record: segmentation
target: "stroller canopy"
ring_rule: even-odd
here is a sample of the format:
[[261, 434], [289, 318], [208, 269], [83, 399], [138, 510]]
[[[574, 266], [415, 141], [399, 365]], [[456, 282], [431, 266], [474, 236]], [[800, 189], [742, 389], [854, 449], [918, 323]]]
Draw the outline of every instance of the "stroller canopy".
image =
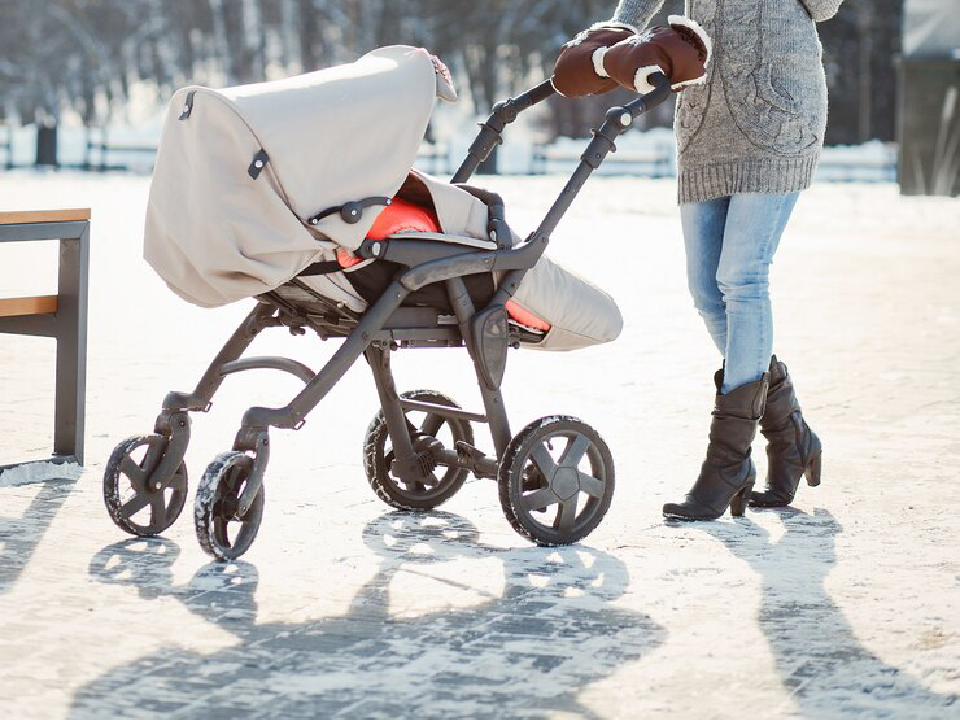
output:
[[288, 79], [219, 90], [200, 87], [183, 88], [174, 95], [163, 128], [148, 203], [144, 241], [144, 257], [175, 293], [196, 305], [215, 306], [266, 292], [283, 284], [320, 256], [329, 256], [336, 245], [357, 249], [385, 202], [399, 190], [413, 164], [438, 96], [456, 97], [426, 50], [396, 45], [371, 52], [355, 62]]

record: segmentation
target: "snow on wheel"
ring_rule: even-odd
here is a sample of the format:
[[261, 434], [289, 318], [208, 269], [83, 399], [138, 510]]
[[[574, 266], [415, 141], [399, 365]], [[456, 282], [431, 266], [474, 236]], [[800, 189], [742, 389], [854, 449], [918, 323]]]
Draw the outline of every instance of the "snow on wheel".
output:
[[230, 451], [220, 454], [207, 468], [197, 489], [195, 504], [195, 527], [199, 543], [204, 551], [220, 560], [233, 560], [245, 553], [255, 540], [262, 518], [266, 490], [262, 484], [249, 510], [239, 515], [240, 498], [250, 476], [254, 460], [243, 452]]
[[526, 426], [509, 444], [499, 465], [499, 495], [503, 511], [513, 527], [519, 534], [543, 546], [571, 544], [584, 538], [598, 526], [609, 507], [614, 489], [614, 469], [612, 456], [606, 443], [592, 427], [572, 416], [552, 416], [539, 419]]
[[127, 533], [141, 537], [152, 537], [164, 532], [177, 520], [185, 504], [188, 487], [186, 464], [181, 463], [171, 479], [159, 488], [147, 481], [160, 464], [168, 447], [169, 440], [160, 435], [130, 437], [117, 445], [106, 464], [103, 482], [103, 498], [108, 513], [115, 524]]
[[[379, 497], [393, 507], [408, 510], [427, 510], [435, 508], [451, 497], [459, 490], [469, 473], [465, 468], [448, 467], [439, 478], [436, 472], [431, 473], [429, 482], [407, 483], [391, 473], [390, 468], [394, 458], [385, 418], [381, 410], [374, 418], [367, 430], [364, 440], [364, 467], [368, 481]], [[428, 468], [438, 468], [437, 463], [430, 448], [438, 439], [446, 450], [456, 451], [456, 443], [461, 440], [473, 446], [474, 438], [470, 421], [440, 416], [433, 413], [408, 410], [405, 413], [414, 447], [420, 453], [421, 463]], [[461, 407], [450, 398], [438, 392], [427, 390], [403, 392], [402, 398], [457, 408]]]

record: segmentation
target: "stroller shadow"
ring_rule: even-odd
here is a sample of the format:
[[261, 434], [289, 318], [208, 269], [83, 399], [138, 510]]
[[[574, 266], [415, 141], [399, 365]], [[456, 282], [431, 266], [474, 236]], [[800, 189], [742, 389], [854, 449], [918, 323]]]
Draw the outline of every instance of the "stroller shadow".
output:
[[[750, 565], [761, 576], [764, 588], [757, 621], [767, 640], [784, 686], [801, 717], [863, 716], [876, 717], [945, 717], [945, 713], [960, 708], [957, 695], [942, 695], [931, 691], [905, 672], [889, 664], [860, 644], [843, 610], [836, 605], [825, 588], [825, 579], [836, 563], [835, 540], [843, 529], [829, 511], [818, 509], [813, 515], [790, 508], [780, 511], [786, 532], [779, 541], [772, 543], [766, 530], [751, 523], [738, 523], [734, 526], [705, 522], [700, 528], [722, 542], [733, 554]], [[787, 708], [772, 709], [786, 712]]]
[[[0, 514], [0, 596], [15, 585], [66, 499], [74, 489], [76, 480], [65, 478], [50, 478], [39, 485], [37, 493], [28, 506], [19, 517], [12, 517]], [[5, 489], [0, 487], [0, 498]], [[37, 485], [21, 486], [22, 487], [37, 487]]]
[[[116, 668], [75, 693], [71, 717], [125, 715], [135, 710], [195, 716], [318, 717], [542, 717], [562, 711], [589, 718], [598, 716], [578, 701], [579, 692], [664, 642], [665, 631], [643, 613], [615, 608], [610, 603], [624, 594], [630, 579], [625, 566], [613, 556], [588, 548], [502, 550], [481, 545], [472, 523], [450, 512], [419, 515], [395, 512], [382, 516], [364, 528], [364, 540], [378, 556], [377, 572], [357, 591], [346, 614], [302, 623], [256, 624], [258, 571], [248, 562], [206, 565], [184, 586], [173, 586], [171, 569], [180, 549], [170, 541], [129, 541], [104, 547], [91, 561], [90, 574], [103, 581], [133, 584], [144, 598], [175, 597], [194, 613], [236, 636], [237, 645], [207, 655], [171, 647]], [[428, 574], [431, 563], [493, 557], [502, 567], [504, 592], [499, 596], [486, 594], [475, 606], [402, 618], [390, 613], [391, 581], [401, 572]], [[469, 574], [443, 581], [462, 589], [472, 589]]]

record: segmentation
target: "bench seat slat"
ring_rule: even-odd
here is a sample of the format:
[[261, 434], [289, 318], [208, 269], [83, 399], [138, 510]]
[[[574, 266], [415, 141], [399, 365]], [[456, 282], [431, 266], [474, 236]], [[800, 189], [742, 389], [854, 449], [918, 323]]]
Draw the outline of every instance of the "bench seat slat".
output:
[[90, 220], [91, 212], [89, 208], [74, 208], [68, 209], [37, 211], [0, 211], [0, 225], [40, 223], [72, 221], [81, 221]]
[[0, 298], [0, 317], [9, 317], [48, 314], [57, 313], [58, 299], [56, 295], [13, 298]]

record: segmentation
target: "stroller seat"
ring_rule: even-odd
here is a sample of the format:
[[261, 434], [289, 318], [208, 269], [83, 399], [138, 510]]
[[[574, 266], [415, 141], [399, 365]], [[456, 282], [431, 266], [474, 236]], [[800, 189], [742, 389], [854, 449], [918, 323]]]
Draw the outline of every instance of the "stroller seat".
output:
[[[451, 243], [469, 252], [471, 248], [487, 251], [496, 250], [498, 245], [490, 240], [443, 234], [435, 210], [397, 197], [378, 215], [366, 238], [372, 241], [392, 240], [399, 242], [405, 240], [430, 241]], [[336, 251], [336, 267], [366, 299], [373, 299], [389, 282], [390, 272], [380, 269], [363, 271], [375, 260], [365, 260], [345, 249]], [[329, 310], [328, 298], [321, 297], [325, 287], [311, 281], [314, 276], [309, 275], [289, 281], [275, 290], [274, 294], [300, 308], [304, 313], [316, 314]], [[540, 343], [552, 328], [551, 324], [522, 307], [513, 299], [505, 304], [511, 325], [515, 327], [517, 338], [528, 344]], [[421, 293], [404, 303], [408, 306], [436, 306], [449, 312], [446, 294], [435, 292]], [[468, 282], [474, 301], [488, 301], [493, 294], [494, 284], [492, 278], [477, 278]], [[320, 263], [331, 269], [334, 263]]]
[[[623, 323], [619, 308], [611, 296], [590, 282], [544, 256], [526, 274], [514, 297], [505, 304], [512, 331], [521, 347], [544, 350], [572, 350], [612, 341], [618, 337]], [[443, 243], [457, 252], [467, 253], [496, 251], [499, 244], [487, 237], [489, 214], [503, 215], [502, 199], [487, 191], [453, 186], [412, 170], [399, 192], [377, 216], [366, 236], [366, 242], [416, 242]], [[402, 267], [395, 262], [359, 258], [354, 252], [341, 248], [335, 252], [335, 261], [325, 260], [317, 263], [323, 274], [318, 275], [310, 268], [277, 290], [277, 294], [289, 300], [314, 309], [323, 302], [315, 293], [330, 299], [333, 291], [349, 288], [356, 302], [350, 309], [361, 313], [376, 300]], [[451, 312], [445, 289], [439, 284], [412, 293], [404, 302], [404, 307], [433, 307], [449, 316]], [[464, 278], [472, 299], [480, 307], [488, 302], [498, 286], [500, 273], [485, 273]], [[520, 241], [508, 228], [510, 246]], [[497, 203], [492, 209], [485, 203]]]

